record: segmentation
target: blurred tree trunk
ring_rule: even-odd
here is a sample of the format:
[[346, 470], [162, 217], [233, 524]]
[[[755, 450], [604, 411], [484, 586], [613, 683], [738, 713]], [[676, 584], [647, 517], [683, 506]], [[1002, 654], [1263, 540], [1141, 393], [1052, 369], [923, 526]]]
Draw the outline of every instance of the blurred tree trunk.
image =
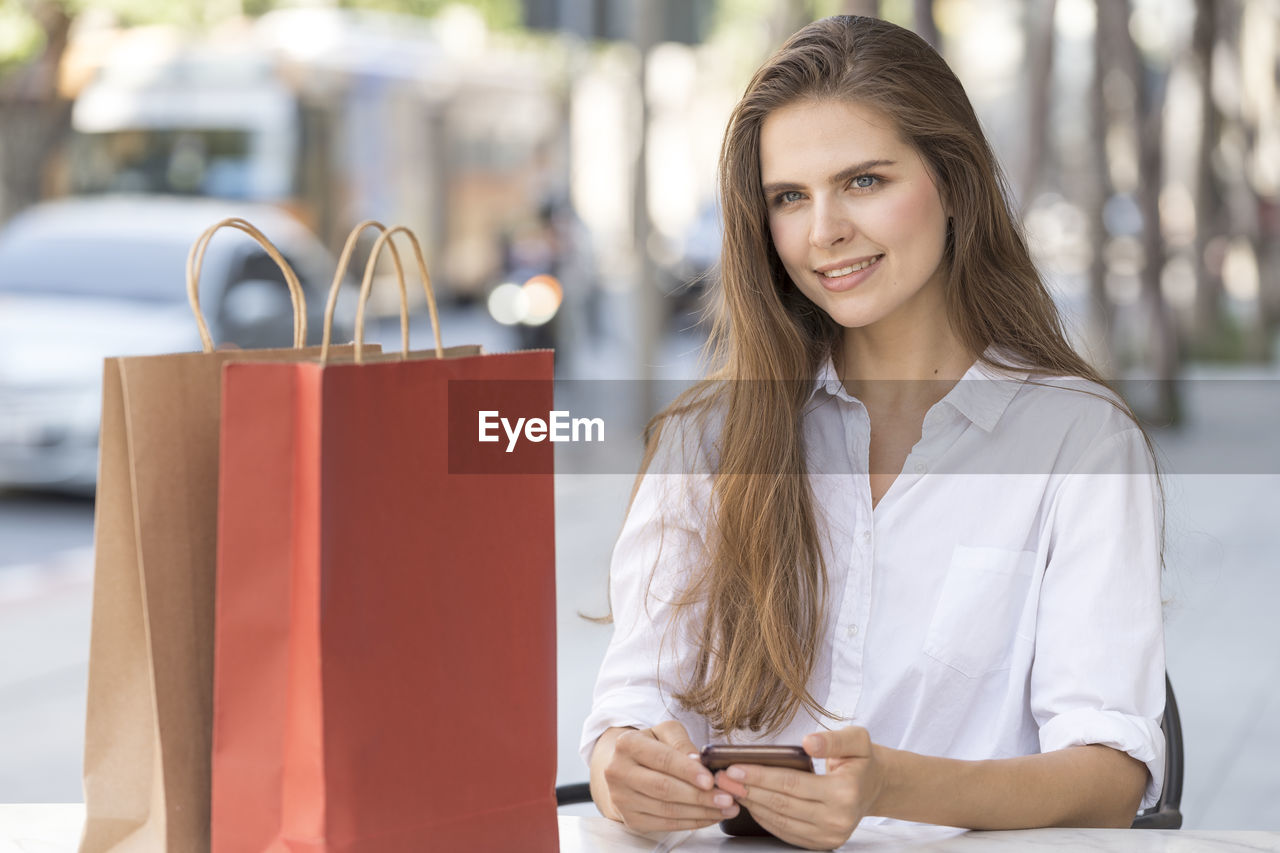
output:
[[[1275, 192], [1261, 193], [1255, 191], [1258, 230], [1256, 234], [1255, 250], [1259, 269], [1259, 331], [1256, 354], [1261, 360], [1271, 361], [1274, 356], [1273, 349], [1280, 330], [1280, 201]], [[1276, 69], [1280, 64], [1280, 44], [1274, 38], [1257, 46], [1258, 54], [1249, 60], [1264, 68]], [[1271, 11], [1255, 4], [1249, 7], [1250, 14], [1262, 14], [1264, 21], [1270, 21]]]
[[[1247, 220], [1242, 229], [1247, 238], [1257, 268], [1258, 284], [1255, 311], [1244, 330], [1240, 355], [1246, 360], [1265, 362], [1271, 361], [1272, 336], [1275, 328], [1269, 289], [1276, 274], [1276, 263], [1274, 220], [1274, 206], [1258, 194], [1246, 178], [1239, 189], [1247, 206]], [[1253, 152], [1258, 136], [1256, 129], [1251, 129], [1248, 135], [1248, 151]], [[1266, 219], [1272, 218], [1270, 231]]]
[[[1257, 268], [1258, 289], [1254, 310], [1242, 332], [1241, 357], [1247, 360], [1268, 363], [1272, 358], [1273, 337], [1277, 327], [1275, 283], [1278, 256], [1276, 244], [1277, 236], [1275, 224], [1276, 214], [1275, 204], [1263, 198], [1247, 181], [1239, 188], [1246, 206], [1245, 212], [1246, 220], [1238, 231], [1246, 236]], [[1252, 151], [1256, 143], [1257, 134], [1255, 129], [1249, 135], [1248, 149]]]
[[1107, 41], [1115, 47], [1115, 68], [1131, 81], [1134, 94], [1134, 114], [1138, 143], [1138, 181], [1137, 198], [1142, 220], [1143, 267], [1140, 276], [1142, 302], [1146, 310], [1150, 331], [1150, 360], [1157, 382], [1157, 398], [1149, 417], [1163, 424], [1174, 425], [1181, 421], [1181, 401], [1176, 383], [1179, 361], [1176, 326], [1162, 291], [1161, 280], [1166, 258], [1166, 250], [1160, 224], [1159, 198], [1163, 181], [1163, 84], [1154, 94], [1148, 84], [1146, 64], [1129, 30], [1130, 0], [1098, 0], [1098, 27], [1107, 27]]
[[[1242, 78], [1243, 97], [1239, 103], [1240, 111], [1230, 119], [1238, 124], [1239, 160], [1245, 167], [1224, 187], [1231, 200], [1225, 206], [1230, 212], [1228, 233], [1246, 237], [1257, 268], [1258, 290], [1253, 313], [1243, 330], [1241, 355], [1249, 360], [1270, 361], [1273, 338], [1277, 325], [1277, 279], [1280, 255], [1275, 244], [1278, 237], [1275, 202], [1259, 192], [1254, 180], [1248, 173], [1248, 164], [1255, 160], [1258, 143], [1265, 140], [1261, 125], [1266, 111], [1259, 103], [1245, 104], [1251, 97]], [[1240, 75], [1244, 77], [1246, 60], [1275, 70], [1277, 62], [1274, 40], [1269, 55], [1259, 53], [1259, 44], [1246, 46], [1243, 41], [1245, 28], [1273, 24], [1273, 13], [1264, 11], [1258, 16], [1260, 5], [1233, 3], [1218, 7], [1218, 47], [1229, 54]], [[1256, 14], [1246, 24], [1246, 11]]]
[[915, 32], [931, 45], [935, 50], [941, 52], [941, 39], [934, 14], [934, 0], [913, 0], [914, 26]]
[[1275, 356], [1272, 350], [1275, 339], [1280, 330], [1280, 207], [1275, 200], [1263, 198], [1258, 201], [1260, 226], [1256, 247], [1259, 270], [1259, 325], [1257, 347], [1253, 354], [1261, 361], [1270, 362]]
[[[1089, 171], [1090, 183], [1088, 201], [1089, 238], [1092, 254], [1089, 270], [1089, 334], [1094, 363], [1108, 376], [1114, 368], [1111, 335], [1114, 313], [1106, 287], [1108, 230], [1105, 221], [1105, 206], [1113, 191], [1108, 167], [1107, 138], [1110, 127], [1104, 91], [1107, 71], [1111, 66], [1112, 47], [1098, 10], [1099, 25], [1095, 28], [1093, 57], [1094, 63], [1089, 105], [1091, 161], [1097, 166]], [[1110, 0], [1096, 0], [1100, 4]]]
[[[1253, 312], [1241, 325], [1227, 313], [1221, 250], [1206, 264], [1207, 290], [1197, 289], [1195, 339], [1199, 352], [1233, 358], [1268, 359], [1270, 354], [1269, 299], [1265, 292], [1275, 275], [1275, 253], [1270, 250], [1274, 225], [1268, 222], [1269, 205], [1248, 173], [1261, 136], [1259, 122], [1266, 109], [1250, 102], [1251, 96], [1244, 80], [1246, 56], [1251, 47], [1243, 41], [1245, 28], [1272, 24], [1268, 16], [1245, 23], [1246, 5], [1209, 3], [1203, 13], [1206, 29], [1212, 28], [1212, 39], [1207, 33], [1195, 33], [1206, 42], [1196, 47], [1220, 55], [1219, 71], [1227, 70], [1229, 83], [1242, 93], [1225, 113], [1214, 108], [1205, 133], [1212, 131], [1210, 152], [1199, 152], [1209, 162], [1199, 164], [1211, 173], [1202, 176], [1213, 206], [1202, 212], [1206, 220], [1204, 242], [1211, 246], [1225, 237], [1245, 238], [1258, 271], [1258, 293]], [[1275, 68], [1275, 53], [1268, 57], [1269, 67]], [[1197, 208], [1197, 228], [1201, 226], [1201, 209]], [[1260, 58], [1254, 53], [1247, 60], [1256, 63]]]
[[1031, 4], [1025, 7], [1027, 52], [1029, 57], [1029, 118], [1027, 147], [1022, 176], [1018, 186], [1020, 209], [1025, 213], [1030, 207], [1043, 165], [1048, 136], [1048, 128], [1053, 79], [1054, 27], [1056, 0], [1047, 0], [1043, 3]]
[[1219, 139], [1220, 120], [1213, 93], [1213, 54], [1218, 35], [1215, 4], [1212, 0], [1196, 0], [1196, 16], [1192, 39], [1192, 54], [1200, 84], [1200, 137], [1198, 142], [1194, 199], [1195, 208], [1194, 263], [1196, 285], [1192, 329], [1194, 351], [1215, 351], [1218, 338], [1224, 332], [1223, 287], [1220, 264], [1209, 264], [1208, 249], [1211, 239], [1219, 234], [1223, 210], [1220, 189], [1214, 173], [1214, 151]]
[[45, 45], [39, 56], [0, 82], [0, 222], [5, 221], [22, 209], [40, 200], [44, 194], [44, 181], [51, 161], [58, 153], [57, 141], [68, 132], [70, 124], [70, 105], [59, 97], [58, 81], [62, 58], [65, 53], [72, 19], [62, 4], [53, 0], [39, 0], [29, 6], [29, 11], [44, 31]]
[[841, 12], [844, 14], [865, 16], [868, 17], [880, 17], [879, 3], [878, 0], [842, 0], [841, 7]]

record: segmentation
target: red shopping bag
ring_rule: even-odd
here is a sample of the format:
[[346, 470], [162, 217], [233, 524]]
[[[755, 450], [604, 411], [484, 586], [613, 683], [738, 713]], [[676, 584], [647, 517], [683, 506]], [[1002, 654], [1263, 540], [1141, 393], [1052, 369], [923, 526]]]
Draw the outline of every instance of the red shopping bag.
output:
[[[354, 358], [279, 364], [238, 363], [223, 375], [214, 692], [212, 839], [213, 851], [403, 851], [556, 850], [554, 544], [551, 446], [529, 443], [512, 454], [513, 473], [474, 474], [473, 454], [492, 454], [494, 446], [450, 439], [450, 383], [492, 388], [503, 406], [521, 417], [552, 409], [552, 353], [548, 350], [485, 356], [470, 348], [435, 352], [365, 357], [360, 348], [363, 307], [377, 254], [393, 231], [380, 236], [365, 274]], [[414, 242], [433, 317], [435, 312], [420, 251]]]

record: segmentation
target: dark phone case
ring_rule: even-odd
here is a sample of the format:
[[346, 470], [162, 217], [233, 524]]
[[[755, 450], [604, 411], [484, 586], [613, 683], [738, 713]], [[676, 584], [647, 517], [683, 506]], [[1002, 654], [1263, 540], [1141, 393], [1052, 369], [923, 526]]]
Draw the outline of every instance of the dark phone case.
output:
[[[809, 772], [813, 772], [812, 760], [803, 748], [796, 746], [746, 745], [742, 746], [724, 745], [708, 745], [702, 750], [701, 757], [702, 763], [713, 772], [724, 769], [733, 764], [746, 763], [768, 766], [785, 767]], [[720, 821], [720, 828], [725, 834], [733, 836], [771, 836], [773, 835], [757, 823], [746, 808], [741, 806], [737, 817]]]

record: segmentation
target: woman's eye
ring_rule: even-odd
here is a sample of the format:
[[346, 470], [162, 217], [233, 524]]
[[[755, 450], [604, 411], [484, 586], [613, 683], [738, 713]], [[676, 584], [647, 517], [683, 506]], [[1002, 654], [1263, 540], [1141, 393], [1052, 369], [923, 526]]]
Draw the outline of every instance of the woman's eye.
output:
[[861, 175], [853, 179], [852, 185], [860, 189], [869, 189], [874, 186], [878, 180], [875, 176], [867, 175]]
[[800, 200], [802, 198], [802, 194], [797, 191], [788, 191], [780, 194], [779, 199], [782, 203], [787, 204], [793, 203]]

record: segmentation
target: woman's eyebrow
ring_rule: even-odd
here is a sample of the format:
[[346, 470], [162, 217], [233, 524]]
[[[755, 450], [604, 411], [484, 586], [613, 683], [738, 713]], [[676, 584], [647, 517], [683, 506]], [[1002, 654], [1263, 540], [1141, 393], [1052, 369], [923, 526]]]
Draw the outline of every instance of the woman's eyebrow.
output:
[[884, 159], [876, 159], [862, 162], [842, 170], [831, 178], [831, 184], [842, 184], [873, 169], [887, 167], [895, 165], [896, 161]]
[[[829, 180], [830, 184], [837, 185], [842, 184], [872, 169], [877, 168], [889, 167], [895, 165], [896, 161], [885, 159], [874, 159], [861, 162], [845, 168], [832, 176]], [[803, 185], [790, 182], [775, 182], [762, 185], [765, 196], [772, 196], [783, 192], [803, 190]]]

